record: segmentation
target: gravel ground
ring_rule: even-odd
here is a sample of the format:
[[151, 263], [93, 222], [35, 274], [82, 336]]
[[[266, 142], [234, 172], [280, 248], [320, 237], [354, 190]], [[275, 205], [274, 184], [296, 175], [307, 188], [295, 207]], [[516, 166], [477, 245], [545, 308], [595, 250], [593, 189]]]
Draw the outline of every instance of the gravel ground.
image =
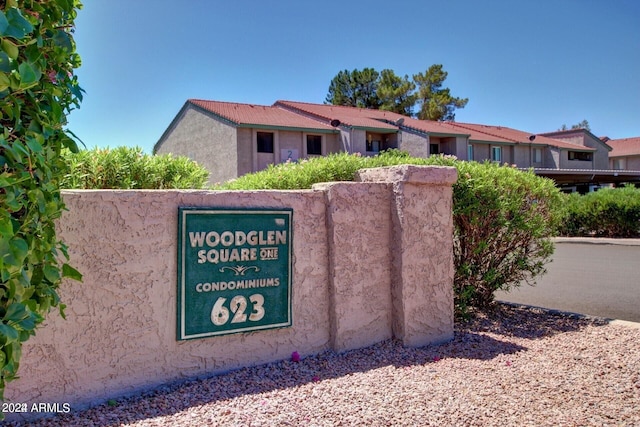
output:
[[10, 425], [63, 426], [359, 426], [640, 426], [640, 329], [609, 323], [605, 320], [552, 313], [539, 309], [500, 304], [490, 315], [480, 315], [469, 323], [456, 325], [455, 340], [446, 344], [415, 349], [404, 348], [399, 342], [391, 340], [363, 349], [340, 354], [327, 352], [314, 356], [243, 369], [202, 380], [163, 387], [140, 396], [115, 401], [91, 409], [31, 423]]

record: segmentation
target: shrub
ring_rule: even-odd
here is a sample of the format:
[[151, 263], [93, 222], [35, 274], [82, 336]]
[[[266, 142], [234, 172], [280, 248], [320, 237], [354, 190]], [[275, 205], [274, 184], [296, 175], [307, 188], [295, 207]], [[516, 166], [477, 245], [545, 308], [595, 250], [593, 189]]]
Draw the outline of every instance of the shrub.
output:
[[407, 164], [452, 166], [457, 168], [459, 177], [453, 188], [454, 254], [455, 270], [455, 303], [457, 315], [466, 316], [470, 307], [487, 308], [492, 301], [496, 290], [508, 290], [522, 282], [532, 284], [536, 276], [542, 273], [553, 252], [552, 240], [561, 217], [559, 208], [561, 195], [551, 180], [539, 177], [531, 172], [523, 172], [513, 168], [492, 163], [463, 162], [449, 156], [432, 156], [428, 158], [416, 158], [397, 150], [390, 150], [372, 158], [342, 153], [298, 162], [270, 166], [267, 170], [244, 176], [221, 186], [226, 189], [279, 189], [310, 188], [313, 183], [340, 180], [353, 180], [355, 172], [362, 168]]
[[82, 91], [73, 72], [80, 64], [72, 34], [77, 10], [82, 5], [76, 0], [49, 0], [29, 1], [17, 0], [2, 2], [0, 10], [0, 400], [3, 398], [6, 383], [16, 378], [21, 356], [22, 343], [29, 339], [52, 307], [59, 307], [62, 315], [64, 307], [57, 292], [62, 277], [81, 278], [80, 274], [64, 261], [68, 258], [66, 247], [56, 236], [55, 222], [65, 207], [58, 188], [63, 166], [60, 156], [62, 148], [77, 150], [77, 146], [65, 130], [66, 114], [81, 103]]
[[525, 172], [491, 163], [456, 162], [459, 178], [453, 189], [455, 240], [454, 245], [456, 310], [463, 315], [470, 306], [486, 309], [493, 300], [495, 291], [500, 290], [508, 291], [522, 283], [535, 284], [535, 277], [545, 272], [544, 265], [549, 262], [554, 249], [551, 239], [555, 235], [561, 218], [560, 203], [560, 193], [551, 180], [539, 177], [532, 172]]
[[67, 167], [67, 172], [61, 183], [61, 188], [76, 189], [162, 189], [185, 188], [202, 188], [208, 177], [208, 171], [186, 157], [175, 157], [169, 154], [161, 155], [148, 155], [143, 153], [141, 148], [118, 147], [114, 149], [107, 148], [101, 149], [83, 150], [77, 153], [65, 152], [64, 157]]
[[564, 219], [559, 233], [564, 236], [586, 236], [628, 238], [640, 236], [640, 190], [630, 186], [614, 189], [604, 189], [583, 195], [576, 193], [565, 196]]

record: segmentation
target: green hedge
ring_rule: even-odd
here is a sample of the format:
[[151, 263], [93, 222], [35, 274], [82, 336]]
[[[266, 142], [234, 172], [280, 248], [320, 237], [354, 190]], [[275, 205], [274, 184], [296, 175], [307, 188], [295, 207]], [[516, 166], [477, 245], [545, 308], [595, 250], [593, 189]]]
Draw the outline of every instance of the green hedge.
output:
[[205, 169], [186, 157], [175, 157], [169, 154], [161, 155], [145, 155], [140, 147], [118, 147], [113, 149], [107, 148], [95, 148], [91, 150], [83, 150], [77, 153], [65, 152], [63, 156], [67, 167], [66, 173], [61, 183], [61, 188], [72, 189], [170, 189], [185, 188], [198, 189], [203, 188], [208, 178], [208, 173]]
[[604, 189], [583, 195], [576, 193], [565, 196], [564, 220], [559, 235], [568, 236], [585, 236], [627, 238], [640, 237], [640, 190], [630, 186], [614, 189]]
[[245, 175], [217, 186], [218, 189], [244, 190], [267, 189], [309, 189], [314, 183], [340, 181], [352, 181], [356, 173], [359, 169], [394, 165], [406, 163], [417, 164], [428, 164], [427, 159], [410, 157], [407, 153], [396, 150], [389, 150], [378, 156], [368, 157], [343, 153], [336, 153], [321, 157], [316, 157], [308, 160], [304, 159], [297, 162], [288, 162], [275, 165], [271, 164], [265, 170]]
[[453, 188], [454, 251], [455, 273], [455, 304], [458, 315], [467, 315], [470, 307], [487, 308], [492, 301], [496, 290], [507, 290], [523, 282], [532, 283], [535, 277], [542, 273], [553, 252], [551, 237], [555, 236], [561, 215], [560, 206], [561, 194], [552, 181], [511, 167], [488, 163], [463, 162], [447, 156], [432, 156], [428, 158], [415, 158], [397, 150], [391, 150], [374, 157], [364, 157], [342, 153], [308, 160], [271, 166], [266, 170], [244, 176], [218, 187], [222, 189], [289, 189], [310, 188], [313, 183], [341, 180], [353, 180], [356, 171], [363, 168], [407, 164], [452, 166], [457, 168], [459, 177]]

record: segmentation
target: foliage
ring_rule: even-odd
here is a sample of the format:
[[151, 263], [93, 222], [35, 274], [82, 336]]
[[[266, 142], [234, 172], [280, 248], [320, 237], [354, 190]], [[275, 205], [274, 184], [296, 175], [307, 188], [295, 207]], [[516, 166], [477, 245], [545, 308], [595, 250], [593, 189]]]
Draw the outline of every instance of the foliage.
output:
[[386, 110], [409, 116], [413, 115], [413, 110], [417, 103], [420, 107], [417, 117], [421, 119], [434, 120], [455, 120], [454, 109], [466, 107], [468, 99], [454, 98], [450, 93], [450, 89], [441, 87], [448, 74], [439, 63], [428, 68], [425, 73], [419, 73], [413, 76], [411, 81], [407, 75], [401, 77], [396, 75], [393, 70], [385, 69], [379, 73], [372, 68], [366, 68], [361, 71], [356, 69], [352, 71], [344, 70], [339, 72], [331, 81], [325, 102], [329, 104], [365, 108]]
[[458, 181], [453, 185], [454, 254], [455, 270], [455, 304], [458, 315], [466, 315], [470, 307], [486, 308], [492, 301], [496, 289], [508, 290], [522, 282], [531, 283], [536, 276], [544, 272], [544, 265], [548, 262], [553, 251], [552, 239], [560, 218], [560, 193], [551, 181], [517, 169], [492, 163], [462, 162], [450, 156], [432, 156], [428, 158], [417, 158], [395, 149], [386, 151], [375, 157], [365, 157], [343, 153], [292, 163], [284, 163], [253, 174], [246, 175], [223, 185], [222, 189], [291, 189], [310, 188], [312, 184], [319, 182], [353, 180], [356, 171], [363, 168], [407, 164], [452, 166], [458, 169]]
[[551, 239], [555, 235], [561, 219], [560, 202], [561, 196], [553, 181], [536, 176], [533, 172], [523, 172], [513, 168], [492, 163], [456, 162], [459, 178], [454, 187], [454, 210], [453, 214], [456, 238], [454, 245], [456, 310], [464, 315], [470, 306], [485, 308], [493, 301], [495, 291], [500, 290], [508, 291], [522, 283], [534, 284], [536, 276], [545, 272], [544, 265], [549, 262], [554, 249]]
[[564, 212], [564, 218], [560, 234], [566, 236], [588, 236], [625, 238], [640, 237], [640, 190], [632, 186], [614, 189], [604, 189], [583, 195], [576, 193], [565, 195]]
[[419, 73], [413, 77], [418, 89], [417, 98], [420, 105], [420, 110], [417, 115], [419, 119], [426, 120], [438, 120], [451, 121], [455, 120], [455, 109], [460, 108], [464, 108], [468, 102], [468, 98], [461, 99], [452, 97], [449, 88], [442, 88], [442, 85], [448, 74], [440, 64], [434, 64], [424, 73]]
[[19, 365], [22, 343], [30, 337], [52, 307], [58, 306], [62, 315], [64, 307], [57, 292], [62, 277], [81, 278], [79, 273], [63, 261], [68, 258], [65, 245], [57, 239], [54, 223], [64, 208], [58, 185], [64, 167], [59, 155], [63, 147], [77, 151], [76, 143], [65, 133], [66, 116], [82, 99], [82, 92], [72, 71], [81, 64], [72, 35], [74, 20], [81, 3], [77, 0], [43, 0], [37, 1], [7, 0], [0, 3], [0, 120], [2, 127], [0, 138], [0, 398], [3, 399], [6, 382], [15, 378]]
[[381, 73], [379, 85], [377, 93], [381, 103], [380, 110], [392, 111], [396, 113], [408, 116], [413, 115], [413, 107], [416, 102], [416, 95], [414, 92], [416, 86], [414, 82], [408, 80], [408, 76], [400, 77], [395, 74], [392, 70], [385, 69]]
[[202, 188], [207, 181], [208, 173], [205, 169], [185, 156], [175, 157], [169, 154], [161, 155], [148, 155], [143, 153], [141, 148], [118, 147], [114, 149], [107, 148], [103, 149], [95, 148], [91, 150], [82, 150], [76, 153], [68, 151], [64, 152], [63, 156], [68, 169], [61, 183], [61, 188], [76, 189], [151, 189]]
[[365, 108], [371, 108], [376, 109], [380, 107], [380, 102], [377, 93], [378, 82], [380, 74], [372, 68], [364, 68], [362, 71], [355, 69], [351, 72], [347, 70], [341, 71], [333, 78], [330, 84], [329, 91], [325, 102], [335, 105], [341, 105]]
[[[571, 126], [570, 129], [584, 129], [588, 131], [591, 131], [590, 126], [587, 120], [585, 119], [580, 122]], [[566, 124], [563, 124], [559, 130], [563, 131], [569, 129]]]

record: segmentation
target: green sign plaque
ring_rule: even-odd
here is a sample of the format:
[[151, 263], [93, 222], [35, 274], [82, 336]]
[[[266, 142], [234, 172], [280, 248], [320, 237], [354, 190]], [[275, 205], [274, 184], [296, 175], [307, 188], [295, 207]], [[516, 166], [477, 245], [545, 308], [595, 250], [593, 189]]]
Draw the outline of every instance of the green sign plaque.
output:
[[177, 340], [183, 340], [291, 326], [291, 299], [292, 235], [291, 231], [292, 209], [228, 209], [179, 207], [177, 322]]

